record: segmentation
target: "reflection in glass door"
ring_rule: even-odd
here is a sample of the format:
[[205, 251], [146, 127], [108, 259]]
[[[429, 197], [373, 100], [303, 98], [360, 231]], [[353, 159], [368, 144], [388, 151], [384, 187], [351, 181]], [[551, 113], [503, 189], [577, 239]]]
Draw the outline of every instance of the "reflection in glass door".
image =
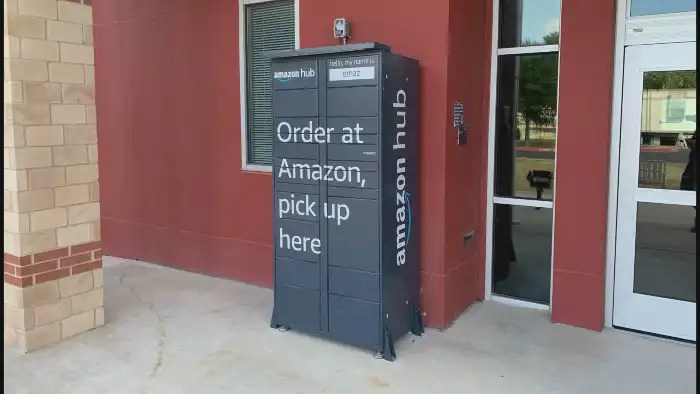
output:
[[625, 53], [619, 182], [613, 325], [692, 341], [696, 340], [696, 182], [697, 151], [696, 146], [696, 43], [629, 46]]

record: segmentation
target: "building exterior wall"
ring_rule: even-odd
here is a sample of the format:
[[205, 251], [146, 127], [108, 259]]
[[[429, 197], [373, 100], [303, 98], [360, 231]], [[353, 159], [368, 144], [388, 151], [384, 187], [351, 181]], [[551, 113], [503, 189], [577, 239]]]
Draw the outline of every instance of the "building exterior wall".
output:
[[608, 0], [564, 0], [562, 4], [561, 18], [558, 123], [554, 219], [552, 314], [552, 321], [598, 330], [602, 330], [604, 324], [607, 215], [612, 103], [613, 69], [615, 34], [615, 3]]
[[[241, 170], [238, 2], [231, 0], [152, 0], [103, 0], [94, 5], [99, 128], [101, 160], [110, 164], [100, 168], [102, 195], [102, 227], [106, 254], [138, 259], [266, 286], [272, 283], [272, 223], [271, 174]], [[492, 1], [418, 0], [391, 2], [368, 0], [351, 1], [299, 0], [299, 30], [302, 48], [338, 44], [331, 36], [331, 20], [342, 15], [352, 23], [352, 42], [378, 41], [387, 44], [398, 53], [418, 59], [421, 65], [421, 222], [421, 302], [429, 326], [446, 327], [473, 302], [485, 297], [486, 168], [489, 114]], [[559, 122], [557, 144], [557, 189], [555, 215], [553, 320], [600, 330], [603, 316], [607, 178], [611, 106], [614, 3], [606, 0], [566, 0], [562, 8]], [[465, 104], [468, 135], [466, 145], [457, 145], [451, 107], [458, 101]], [[474, 240], [464, 242], [464, 234], [474, 230]], [[579, 166], [584, 151], [590, 164]], [[591, 192], [582, 201], [581, 189]]]
[[[102, 168], [103, 197], [102, 221], [106, 253], [155, 262], [266, 286], [272, 285], [271, 175], [241, 170], [240, 116], [238, 71], [238, 4], [234, 1], [179, 2], [157, 1], [141, 6], [142, 2], [120, 0], [95, 3], [95, 25], [98, 94], [101, 138], [110, 149], [100, 153], [110, 165]], [[446, 162], [450, 114], [447, 102], [449, 15], [451, 2], [444, 0], [437, 3], [419, 1], [397, 8], [385, 2], [359, 1], [349, 3], [307, 0], [300, 2], [300, 32], [302, 47], [336, 44], [328, 29], [333, 18], [342, 15], [353, 23], [353, 42], [374, 41], [388, 43], [395, 51], [422, 61], [422, 180], [421, 197], [424, 202], [421, 214], [424, 236], [421, 246], [423, 301], [429, 325], [446, 326], [445, 307], [446, 273], [473, 263], [457, 273], [478, 285], [473, 273], [477, 241], [473, 241], [472, 252], [451, 252], [450, 261], [446, 264]], [[480, 205], [476, 199], [471, 205], [455, 204], [455, 217], [476, 216]], [[480, 156], [468, 157], [469, 149], [477, 151], [477, 145], [464, 149], [451, 148], [450, 160], [478, 160]], [[419, 41], [415, 39], [414, 31], [419, 22], [431, 26]], [[387, 23], [384, 15], [391, 13], [406, 23], [399, 26]], [[451, 234], [450, 244], [462, 246], [462, 231]], [[463, 308], [477, 296], [471, 289], [461, 302]], [[473, 82], [479, 84], [483, 76], [472, 74]], [[472, 17], [478, 23], [483, 15], [476, 12]], [[477, 181], [482, 170], [471, 170]], [[478, 132], [475, 127], [474, 140], [479, 141]], [[477, 38], [478, 52], [483, 42]]]
[[4, 104], [4, 290], [5, 342], [24, 352], [39, 348], [104, 324], [103, 302], [97, 136], [94, 93], [94, 64], [92, 40], [92, 8], [81, 1], [34, 0], [4, 0], [5, 31]]
[[[691, 134], [695, 131], [696, 125], [695, 119], [697, 106], [695, 89], [650, 89], [644, 91], [642, 98], [642, 108], [641, 131], [657, 137], [662, 136], [666, 137], [670, 141], [677, 141], [678, 134]], [[660, 144], [652, 142], [655, 146]], [[691, 116], [693, 120], [687, 119]]]
[[242, 171], [238, 63], [238, 2], [229, 0], [177, 1], [104, 0], [94, 4], [97, 75], [97, 100], [105, 104], [98, 108], [100, 123], [99, 134], [106, 148], [101, 151], [103, 161], [111, 164], [102, 169], [103, 199], [102, 221], [106, 253], [114, 255], [148, 261], [266, 286], [272, 284], [272, 206], [270, 174]]

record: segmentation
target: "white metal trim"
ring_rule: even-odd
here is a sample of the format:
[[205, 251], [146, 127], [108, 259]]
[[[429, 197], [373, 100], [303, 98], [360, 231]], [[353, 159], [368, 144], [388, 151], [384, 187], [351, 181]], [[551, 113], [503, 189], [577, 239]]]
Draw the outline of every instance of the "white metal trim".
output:
[[[497, 94], [498, 62], [498, 57], [502, 55], [516, 55], [559, 52], [559, 45], [549, 45], [525, 47], [503, 48], [498, 48], [499, 18], [499, 0], [493, 0], [491, 57], [489, 99], [488, 141], [487, 162], [487, 191], [485, 251], [485, 299], [497, 299], [507, 303], [527, 304], [532, 308], [534, 304], [537, 309], [551, 311], [553, 284], [554, 226], [554, 201], [532, 200], [494, 196], [495, 140], [495, 118]], [[492, 288], [493, 207], [495, 203], [517, 206], [548, 208], [553, 209], [552, 216], [552, 249], [550, 257], [550, 301], [548, 306], [495, 295]], [[557, 89], [557, 103], [559, 99], [559, 83]], [[553, 186], [556, 195], [556, 176]], [[559, 58], [558, 63], [558, 74], [561, 62]], [[556, 154], [555, 156], [555, 172], [556, 170]]]
[[[550, 281], [549, 310], [551, 311], [554, 304], [553, 294], [554, 282], [554, 263], [556, 220], [556, 206], [552, 203], [552, 230], [551, 243], [550, 266]], [[558, 53], [557, 76], [557, 94], [556, 98], [557, 104], [557, 112], [555, 128], [555, 132], [559, 134], [559, 123], [560, 93], [561, 84], [559, 83], [560, 79], [561, 65], [561, 57]], [[558, 152], [558, 148], [559, 138], [556, 138], [555, 143], [554, 171], [555, 175], [552, 185], [553, 191], [552, 200], [556, 201], [557, 188], [556, 187], [558, 177], [556, 176], [557, 170], [557, 163], [559, 156], [556, 152]], [[560, 35], [559, 37], [560, 43], [562, 38], [561, 33], [561, 17], [560, 20]], [[561, 1], [560, 6], [560, 18], [561, 14]]]
[[[640, 139], [623, 131], [620, 138], [620, 158], [618, 194], [631, 202], [618, 205], [617, 217], [619, 222], [616, 235], [617, 239], [614, 292], [616, 293], [613, 317], [616, 325], [638, 329], [663, 335], [686, 339], [695, 340], [696, 317], [695, 304], [687, 302], [660, 297], [647, 296], [634, 292], [634, 248], [629, 245], [634, 245], [636, 235], [635, 226], [637, 211], [637, 201], [642, 199], [655, 200], [650, 202], [689, 205], [695, 205], [695, 192], [672, 190], [639, 188], [637, 182]], [[644, 71], [664, 69], [669, 70], [694, 69], [696, 64], [696, 54], [695, 43], [677, 43], [669, 44], [634, 46], [627, 48], [624, 69], [623, 95], [621, 119], [622, 129], [639, 132], [639, 120], [641, 113], [642, 80]], [[673, 320], [676, 324], [668, 324], [669, 320]]]
[[631, 17], [626, 20], [624, 40], [625, 45], [659, 44], [664, 43], [670, 43], [691, 42], [696, 41], [696, 12], [684, 12], [686, 13], [665, 14], [635, 17]]
[[627, 10], [627, 1], [617, 1], [616, 32], [614, 55], [612, 115], [611, 127], [609, 172], [607, 232], [605, 282], [605, 313], [604, 326], [613, 327], [614, 288], [617, 222], [618, 188], [619, 175], [620, 141], [624, 60], [624, 47]]
[[493, 0], [492, 31], [490, 76], [489, 93], [489, 108], [488, 131], [487, 156], [487, 186], [486, 211], [485, 262], [485, 290], [484, 299], [492, 299], [492, 259], [493, 255], [492, 251], [493, 243], [493, 205], [494, 201], [493, 192], [494, 183], [495, 131], [495, 116], [497, 89], [497, 73], [498, 57], [497, 53], [498, 37], [498, 26], [499, 0]]
[[246, 164], [242, 169], [243, 171], [250, 172], [257, 172], [272, 173], [272, 166], [270, 165], [247, 164]]
[[501, 197], [493, 196], [493, 204], [500, 204], [514, 206], [530, 207], [547, 208], [553, 208], [553, 201], [542, 200], [524, 199], [515, 198], [507, 197]]
[[513, 298], [505, 296], [497, 295], [492, 295], [490, 300], [497, 302], [508, 305], [517, 307], [521, 307], [545, 311], [550, 311], [550, 305], [541, 304], [534, 302]]
[[[516, 55], [529, 54], [546, 53], [557, 52], [559, 49], [559, 45], [540, 45], [536, 46], [513, 47], [507, 48], [497, 48], [497, 55]], [[493, 23], [497, 25], [497, 20]]]
[[[243, 171], [271, 173], [272, 169], [272, 165], [263, 165], [251, 164], [248, 162], [247, 135], [247, 79], [246, 34], [246, 6], [252, 4], [260, 3], [277, 0], [239, 0], [239, 18], [238, 22], [239, 30], [239, 74], [240, 104], [241, 134], [241, 167]], [[300, 17], [299, 0], [294, 0], [295, 24], [295, 48], [300, 49]]]
[[638, 202], [662, 204], [667, 204], [687, 206], [696, 206], [696, 192], [692, 191], [674, 190], [643, 188], [637, 188], [635, 192], [635, 201]]

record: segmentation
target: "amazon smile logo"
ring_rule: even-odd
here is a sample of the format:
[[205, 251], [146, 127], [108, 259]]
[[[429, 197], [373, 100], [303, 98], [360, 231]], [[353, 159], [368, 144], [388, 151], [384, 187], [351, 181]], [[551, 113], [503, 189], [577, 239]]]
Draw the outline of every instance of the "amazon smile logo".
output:
[[302, 68], [298, 70], [276, 71], [273, 74], [273, 78], [278, 81], [282, 83], [290, 82], [290, 81], [301, 78], [311, 78], [315, 77], [315, 69], [311, 68], [306, 69]]

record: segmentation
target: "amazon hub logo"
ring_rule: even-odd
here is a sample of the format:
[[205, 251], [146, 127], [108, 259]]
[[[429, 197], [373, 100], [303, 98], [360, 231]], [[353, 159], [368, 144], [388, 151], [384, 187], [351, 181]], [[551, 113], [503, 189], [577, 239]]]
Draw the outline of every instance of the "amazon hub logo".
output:
[[315, 77], [315, 70], [312, 68], [304, 69], [306, 68], [302, 68], [298, 70], [282, 71], [277, 71], [273, 73], [273, 78], [280, 82], [284, 83], [291, 81], [295, 79], [304, 78], [310, 78]]

